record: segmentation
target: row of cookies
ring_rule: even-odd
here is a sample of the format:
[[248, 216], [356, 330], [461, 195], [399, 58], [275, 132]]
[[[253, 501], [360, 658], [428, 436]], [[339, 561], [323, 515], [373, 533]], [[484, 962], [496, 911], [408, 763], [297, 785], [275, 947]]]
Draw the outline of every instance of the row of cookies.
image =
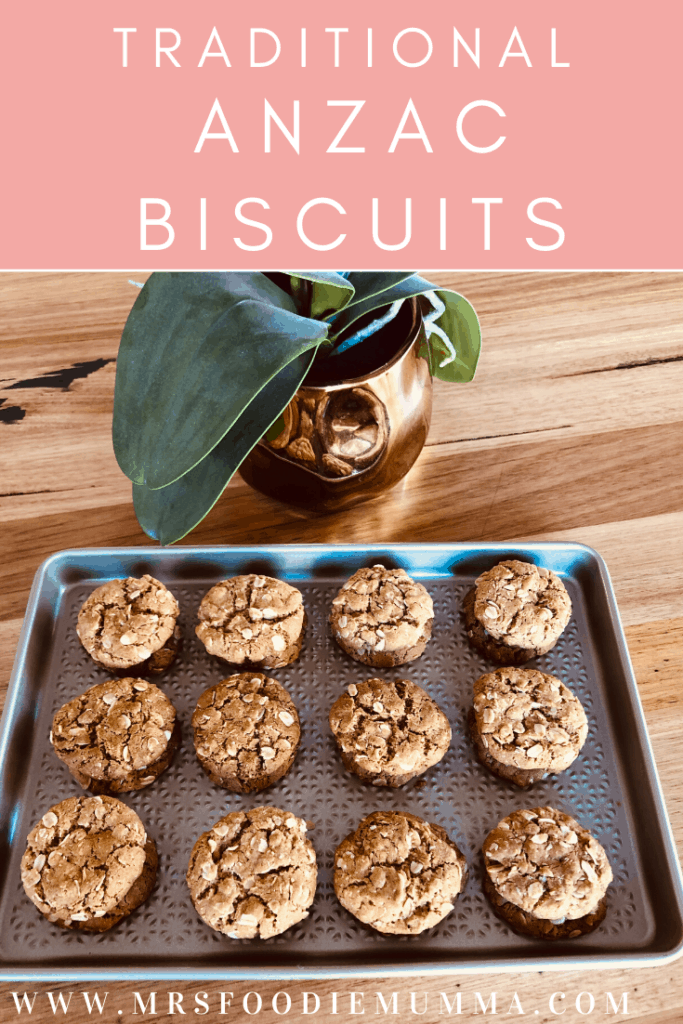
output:
[[[549, 569], [516, 560], [503, 561], [481, 575], [463, 603], [467, 634], [474, 647], [501, 665], [520, 664], [552, 649], [571, 617], [571, 602], [561, 579]], [[285, 667], [300, 655], [306, 618], [300, 590], [273, 577], [251, 574], [229, 578], [213, 586], [199, 603], [197, 634], [209, 653], [235, 665], [249, 664], [265, 668]], [[425, 588], [402, 570], [377, 565], [356, 571], [332, 601], [330, 623], [334, 637], [344, 651], [358, 661], [376, 667], [393, 667], [410, 662], [422, 654], [430, 637], [434, 617], [432, 600]], [[179, 603], [163, 584], [148, 574], [141, 577], [110, 581], [93, 590], [78, 613], [77, 634], [88, 652], [101, 666], [126, 673], [143, 666], [152, 673], [162, 672], [172, 663], [180, 648]]]
[[[113, 794], [139, 790], [153, 783], [169, 766], [182, 738], [177, 712], [167, 695], [149, 680], [125, 676], [94, 685], [56, 710], [49, 739], [56, 754], [82, 786], [97, 794]], [[299, 713], [286, 690], [276, 681], [262, 674], [242, 673], [209, 687], [199, 698], [192, 719], [195, 749], [200, 764], [215, 784], [236, 792], [259, 790], [279, 780], [292, 766], [300, 741]]]
[[[594, 930], [606, 916], [606, 891], [614, 876], [606, 854], [599, 842], [572, 817], [550, 806], [512, 811], [487, 835], [482, 847], [484, 870], [483, 890], [496, 914], [519, 934], [549, 940], [577, 938]], [[192, 900], [201, 918], [214, 929], [233, 938], [270, 938], [306, 917], [315, 894], [316, 868], [315, 853], [302, 819], [271, 807], [229, 813], [199, 838], [192, 851], [187, 877]], [[380, 811], [369, 814], [335, 849], [333, 887], [340, 904], [364, 925], [386, 935], [417, 935], [441, 922], [452, 910], [469, 877], [466, 859], [444, 828], [405, 811]]]
[[[97, 684], [56, 710], [49, 738], [55, 752], [80, 784], [92, 792], [113, 794], [142, 789], [154, 782], [170, 764], [181, 738], [177, 712], [167, 695], [149, 681], [126, 676]], [[195, 751], [200, 764], [215, 784], [231, 791], [245, 793], [263, 790], [283, 777], [293, 765], [302, 733], [297, 708], [285, 688], [269, 676], [249, 672], [235, 674], [206, 689], [200, 696], [192, 717]], [[373, 785], [401, 786], [442, 759], [450, 743], [451, 729], [447, 717], [427, 693], [409, 680], [386, 681], [371, 679], [350, 687], [330, 708], [330, 724], [346, 768]]]
[[[248, 574], [217, 582], [202, 599], [198, 611], [199, 623], [195, 631], [209, 653], [231, 664], [275, 668], [286, 666], [299, 658], [307, 619], [300, 590], [268, 575]], [[141, 668], [156, 675], [170, 666], [179, 651], [181, 638], [177, 620], [180, 610], [176, 598], [161, 582], [147, 574], [140, 578], [113, 579], [95, 589], [85, 601], [78, 615], [77, 632], [84, 647], [97, 663], [110, 670], [139, 673]], [[434, 606], [426, 589], [401, 570], [377, 566], [356, 572], [333, 600], [330, 621], [339, 646], [354, 658], [367, 664], [387, 667], [411, 661], [422, 653], [431, 633]]]
[[[606, 914], [605, 893], [614, 876], [601, 844], [569, 815], [547, 806], [515, 811], [503, 819], [487, 836], [482, 847], [484, 870], [483, 890], [496, 914], [519, 934], [548, 940], [576, 938], [595, 930]], [[454, 909], [454, 901], [465, 885], [468, 873], [466, 859], [444, 829], [402, 810], [371, 813], [338, 847], [335, 854], [334, 891], [344, 907], [365, 924], [385, 934], [418, 934], [436, 924]]]
[[[180, 611], [178, 601], [165, 584], [146, 573], [140, 578], [113, 579], [96, 588], [87, 598], [78, 614], [77, 632], [83, 646], [97, 664], [114, 671], [158, 674], [170, 667], [180, 650], [182, 637], [177, 622]], [[258, 663], [267, 668], [281, 667], [298, 658], [303, 638], [305, 615], [300, 591], [274, 578], [252, 574], [223, 581], [211, 588], [201, 601], [196, 632], [209, 653], [233, 664]]]
[[[577, 757], [587, 737], [588, 725], [582, 703], [557, 677], [536, 670], [511, 667], [485, 674], [475, 681], [468, 723], [475, 752], [482, 765], [498, 776], [523, 788], [568, 768]], [[329, 720], [345, 767], [373, 785], [399, 787], [438, 763], [449, 748], [452, 730], [444, 712], [424, 690], [409, 680], [386, 681], [371, 679], [357, 684], [352, 683], [331, 708]]]
[[[136, 813], [114, 797], [72, 797], [48, 809], [30, 833], [21, 865], [22, 883], [29, 898], [50, 921], [66, 928], [92, 932], [107, 931], [142, 904], [154, 889], [158, 863], [156, 846]], [[185, 876], [193, 905], [206, 925], [234, 939], [272, 938], [307, 917], [316, 892], [317, 860], [304, 820], [289, 812], [266, 806], [227, 814], [195, 841]], [[522, 935], [551, 939], [576, 938], [593, 930], [605, 916], [605, 892], [612, 879], [611, 866], [601, 845], [571, 817], [549, 806], [516, 811], [504, 818], [483, 841], [484, 890], [496, 914]], [[467, 862], [445, 829], [402, 810], [370, 813], [338, 846], [334, 855], [334, 891], [342, 906], [364, 924], [384, 934], [417, 935], [441, 922], [451, 911], [468, 878]]]
[[[50, 738], [54, 751], [83, 787], [97, 793], [117, 793], [141, 789], [154, 782], [170, 764], [180, 741], [180, 725], [173, 703], [156, 685], [144, 679], [123, 677], [96, 684], [58, 709], [54, 716]], [[568, 768], [585, 742], [588, 726], [580, 700], [559, 680], [539, 671], [512, 667], [484, 675], [476, 681], [468, 722], [478, 760], [500, 777], [524, 787]], [[298, 710], [284, 686], [264, 673], [237, 673], [206, 689], [199, 698], [192, 717], [195, 751], [200, 764], [215, 784], [232, 791], [246, 793], [264, 789], [281, 779], [294, 763], [301, 736]], [[436, 702], [418, 685], [407, 679], [389, 681], [373, 678], [352, 685], [333, 703], [328, 719], [345, 768], [375, 786], [400, 787], [438, 763], [448, 750], [452, 735], [448, 718]]]

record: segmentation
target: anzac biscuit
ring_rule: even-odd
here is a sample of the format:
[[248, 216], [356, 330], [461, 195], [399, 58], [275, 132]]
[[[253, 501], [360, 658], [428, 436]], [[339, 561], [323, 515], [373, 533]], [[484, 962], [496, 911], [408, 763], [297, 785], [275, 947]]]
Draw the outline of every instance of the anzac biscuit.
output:
[[95, 589], [86, 600], [78, 614], [77, 633], [84, 647], [96, 662], [109, 669], [126, 671], [147, 662], [171, 640], [170, 654], [158, 656], [152, 664], [151, 671], [164, 671], [173, 659], [173, 646], [177, 650], [179, 639], [175, 634], [179, 605], [165, 585], [146, 573], [141, 579], [130, 578], [112, 580]]
[[443, 828], [406, 812], [374, 812], [362, 820], [356, 831], [345, 838], [335, 852], [334, 890], [341, 904], [362, 923], [386, 934], [416, 935], [437, 924], [454, 909], [454, 902], [466, 883], [467, 867], [465, 859]]
[[300, 726], [297, 710], [288, 693], [278, 682], [262, 674], [243, 673], [232, 676], [205, 690], [199, 699], [192, 720], [197, 757], [203, 769], [216, 784], [234, 792], [250, 792], [264, 789], [283, 777], [294, 762], [300, 740]]
[[521, 933], [542, 938], [575, 938], [596, 928], [605, 915], [604, 896], [613, 876], [605, 851], [595, 838], [567, 814], [550, 807], [514, 811], [489, 833], [482, 847], [487, 875], [485, 890], [496, 912]]
[[180, 729], [175, 709], [166, 695], [153, 684], [138, 678], [126, 677], [97, 684], [63, 706], [55, 713], [50, 739], [57, 754], [80, 784], [94, 793], [118, 793], [142, 789], [153, 782], [169, 765], [180, 742]]
[[187, 876], [192, 901], [200, 917], [212, 928], [233, 938], [271, 938], [307, 917], [315, 894], [317, 871], [315, 851], [306, 834], [306, 822], [290, 813], [267, 806], [229, 813], [199, 837], [192, 850]]
[[496, 670], [479, 678], [474, 685], [473, 705], [469, 717], [470, 730], [478, 759], [495, 774], [523, 787], [541, 780], [549, 773], [558, 773], [569, 767], [578, 755], [587, 737], [588, 726], [584, 710], [579, 700], [559, 679], [535, 670], [510, 667]]
[[430, 637], [433, 621], [433, 606], [431, 597], [421, 584], [411, 579], [403, 569], [387, 569], [381, 565], [359, 569], [347, 582], [334, 599], [330, 619], [333, 636], [343, 651], [356, 660], [375, 667], [392, 667], [412, 661], [422, 654]]
[[553, 648], [569, 621], [571, 614], [571, 601], [564, 585], [558, 576], [546, 568], [515, 560], [502, 562], [480, 575], [475, 586], [465, 598], [464, 611], [468, 638], [474, 647], [488, 658], [503, 665], [522, 664], [534, 657], [545, 654]]
[[200, 622], [195, 631], [209, 653], [235, 665], [247, 664], [265, 668], [284, 667], [298, 658], [302, 646], [305, 617], [302, 596], [299, 590], [282, 581], [266, 576], [252, 574], [232, 578], [221, 582], [212, 587], [202, 600], [198, 614]]
[[154, 887], [157, 868], [157, 854], [154, 841], [148, 837], [137, 814], [118, 800], [107, 796], [69, 798], [50, 808], [28, 835], [27, 848], [21, 863], [21, 878], [27, 895], [47, 919], [65, 928], [99, 932], [110, 929], [144, 902]]
[[345, 768], [374, 785], [397, 787], [403, 785], [440, 761], [450, 745], [451, 731], [449, 721], [434, 700], [420, 687], [408, 680], [386, 682], [379, 679], [370, 679], [358, 684], [351, 684], [331, 708], [329, 719]]

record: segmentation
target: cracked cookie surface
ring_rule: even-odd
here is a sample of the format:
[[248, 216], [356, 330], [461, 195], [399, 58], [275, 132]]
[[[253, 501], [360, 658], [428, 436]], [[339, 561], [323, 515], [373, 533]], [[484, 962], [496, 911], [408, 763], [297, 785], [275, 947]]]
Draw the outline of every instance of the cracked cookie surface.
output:
[[345, 767], [363, 779], [375, 785], [401, 786], [440, 761], [448, 749], [451, 738], [451, 729], [447, 718], [433, 699], [420, 687], [408, 680], [385, 681], [378, 679], [371, 679], [349, 685], [345, 694], [338, 698], [330, 710], [329, 721]]
[[84, 603], [78, 614], [77, 632], [82, 644], [95, 661], [107, 668], [125, 671], [148, 660], [173, 637], [179, 610], [178, 604], [172, 593], [161, 583], [146, 573], [141, 579], [131, 578], [111, 580], [95, 589]]
[[232, 676], [205, 690], [200, 697], [192, 718], [195, 748], [199, 762], [214, 783], [234, 792], [249, 792], [263, 789], [282, 778], [293, 764], [300, 741], [300, 725], [297, 710], [287, 691], [277, 681], [259, 673], [240, 673]]
[[508, 667], [481, 676], [474, 685], [472, 714], [470, 718], [470, 730], [479, 759], [497, 775], [524, 786], [540, 780], [549, 772], [556, 773], [567, 769], [577, 757], [587, 737], [588, 725], [582, 703], [559, 679], [536, 670]]
[[517, 560], [506, 560], [480, 575], [473, 590], [466, 596], [464, 609], [468, 637], [474, 646], [487, 657], [502, 664], [520, 664], [532, 658], [546, 653], [553, 648], [569, 621], [571, 614], [571, 601], [562, 580], [554, 573], [546, 568]]
[[401, 569], [388, 569], [380, 564], [369, 568], [361, 568], [347, 581], [333, 600], [330, 621], [333, 636], [343, 651], [356, 660], [375, 667], [392, 667], [412, 661], [422, 654], [431, 635], [433, 620], [433, 602], [427, 590]]
[[165, 694], [153, 684], [138, 678], [126, 677], [97, 684], [61, 707], [53, 718], [51, 740], [55, 752], [82, 786], [96, 793], [117, 793], [141, 789], [150, 784], [169, 766], [180, 741], [180, 730], [175, 708]]
[[487, 875], [494, 890], [501, 898], [538, 920], [562, 924], [594, 914], [612, 879], [612, 871], [606, 854], [599, 842], [570, 816], [548, 806], [516, 811], [505, 818], [489, 834], [483, 844], [483, 853]]
[[246, 939], [257, 938], [266, 939], [279, 934], [305, 918], [314, 899], [317, 876], [316, 852], [306, 834], [306, 822], [291, 813], [267, 806], [228, 814], [199, 837], [192, 850], [187, 876], [192, 901], [200, 917], [212, 928], [233, 938]]
[[361, 922], [383, 933], [415, 935], [437, 924], [454, 909], [454, 902], [466, 883], [467, 867], [465, 859], [444, 829], [407, 812], [382, 812], [371, 813], [338, 847], [335, 854], [334, 890], [341, 904]]
[[251, 574], [225, 580], [212, 587], [202, 600], [198, 611], [199, 623], [195, 631], [208, 652], [232, 664], [250, 664], [266, 668], [284, 667], [298, 658], [302, 646], [305, 616], [301, 592], [283, 581], [267, 576]]
[[21, 863], [21, 879], [28, 897], [50, 921], [66, 928], [88, 931], [106, 931], [139, 906], [151, 893], [156, 878], [157, 856], [154, 841], [147, 836], [142, 822], [134, 811], [116, 799], [104, 796], [70, 798], [50, 808], [28, 835], [27, 848]]

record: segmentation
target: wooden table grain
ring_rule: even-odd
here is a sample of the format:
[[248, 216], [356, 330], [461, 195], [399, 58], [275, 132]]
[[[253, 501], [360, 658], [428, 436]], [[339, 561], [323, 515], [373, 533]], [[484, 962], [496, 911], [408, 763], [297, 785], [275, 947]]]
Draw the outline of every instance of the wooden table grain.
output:
[[[427, 276], [468, 296], [481, 318], [485, 346], [475, 381], [466, 386], [435, 385], [433, 421], [428, 444], [408, 477], [393, 491], [349, 511], [324, 515], [288, 508], [257, 494], [236, 477], [205, 521], [187, 539], [187, 543], [219, 543], [513, 540], [573, 540], [592, 545], [604, 556], [613, 579], [679, 853], [683, 847], [683, 787], [680, 740], [683, 715], [683, 275], [660, 273], [440, 273]], [[45, 556], [66, 547], [151, 544], [134, 517], [129, 484], [117, 467], [110, 441], [116, 353], [122, 327], [144, 273], [104, 274], [13, 273], [0, 275], [0, 701], [4, 699], [33, 573]], [[133, 995], [156, 993], [156, 1017], [169, 1016], [170, 991], [183, 995], [174, 1012], [204, 1010], [195, 993], [208, 991], [206, 1019], [249, 1019], [241, 1000], [251, 988], [263, 999], [259, 1022], [280, 1019], [271, 1004], [275, 992], [288, 992], [293, 1004], [288, 1016], [301, 1019], [303, 991], [315, 992], [321, 1001], [314, 1020], [353, 1019], [360, 1013], [434, 1022], [446, 1019], [444, 992], [455, 1012], [455, 995], [461, 993], [462, 1018], [474, 1016], [495, 992], [498, 1015], [546, 1021], [603, 1017], [615, 1006], [632, 1021], [666, 1024], [683, 1021], [683, 959], [661, 968], [580, 972], [344, 981], [208, 984], [180, 982], [0, 986], [0, 1020], [15, 1020], [17, 1011], [12, 993], [37, 992], [31, 1019], [41, 1023], [55, 1018], [47, 993], [73, 993], [65, 1019], [74, 1024], [92, 1020], [135, 1022], [143, 1017]], [[83, 992], [108, 994], [103, 1014], [89, 1013]], [[397, 994], [398, 1017], [385, 1013], [376, 993]], [[230, 1003], [220, 1015], [220, 992], [230, 989]]]

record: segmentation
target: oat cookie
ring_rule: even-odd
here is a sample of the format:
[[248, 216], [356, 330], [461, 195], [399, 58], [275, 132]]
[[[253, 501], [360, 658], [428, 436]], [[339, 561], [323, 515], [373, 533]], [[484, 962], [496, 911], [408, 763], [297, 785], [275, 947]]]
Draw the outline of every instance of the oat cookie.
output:
[[[546, 938], [575, 938], [597, 926], [605, 915], [600, 905], [613, 876], [605, 851], [595, 838], [567, 814], [548, 806], [513, 812], [489, 833], [483, 845], [483, 852], [488, 881], [487, 895], [496, 895], [492, 903], [497, 912], [523, 933]], [[523, 911], [522, 916], [504, 905]]]
[[129, 670], [147, 661], [174, 636], [179, 609], [176, 599], [164, 585], [146, 573], [142, 578], [114, 579], [96, 588], [85, 601], [78, 615], [77, 632], [82, 644], [94, 660], [106, 668], [117, 670]]
[[306, 835], [306, 822], [288, 812], [266, 806], [227, 814], [198, 838], [192, 850], [187, 876], [192, 901], [200, 917], [212, 928], [233, 938], [247, 939], [256, 938], [266, 939], [279, 934], [307, 917], [316, 890], [317, 868], [315, 850]]
[[430, 637], [433, 621], [433, 606], [431, 597], [421, 584], [411, 579], [403, 569], [388, 569], [380, 564], [369, 568], [360, 568], [344, 585], [333, 601], [330, 622], [333, 635], [342, 650], [358, 661], [376, 667], [392, 667], [412, 661], [422, 654]]
[[54, 716], [51, 733], [51, 740], [55, 752], [82, 786], [96, 793], [118, 793], [142, 789], [153, 782], [170, 764], [180, 741], [180, 729], [175, 708], [165, 694], [152, 683], [136, 678], [126, 677], [97, 684], [61, 707]]
[[522, 664], [532, 658], [546, 653], [553, 648], [569, 621], [571, 614], [571, 601], [564, 585], [558, 576], [546, 568], [515, 560], [502, 562], [480, 575], [474, 588], [465, 598], [464, 609], [467, 634], [473, 646], [488, 658], [504, 665]]
[[444, 829], [407, 812], [381, 811], [369, 815], [337, 848], [335, 856], [334, 890], [341, 904], [361, 922], [385, 934], [415, 935], [437, 924], [454, 909], [454, 902], [466, 883], [467, 867], [465, 859]]
[[469, 718], [470, 731], [479, 760], [495, 774], [523, 787], [541, 780], [549, 773], [558, 773], [568, 768], [578, 755], [587, 737], [588, 726], [584, 710], [579, 700], [558, 678], [532, 669], [509, 667], [481, 676], [474, 684], [473, 706]]
[[200, 622], [195, 631], [209, 653], [235, 665], [249, 664], [265, 668], [284, 667], [298, 658], [302, 646], [305, 616], [301, 592], [287, 583], [271, 577], [251, 574], [225, 580], [212, 587], [202, 600], [198, 614]]
[[233, 675], [204, 691], [199, 699], [192, 719], [195, 747], [199, 762], [214, 783], [234, 792], [250, 792], [264, 789], [283, 777], [293, 764], [300, 741], [300, 725], [297, 710], [288, 693], [278, 682], [260, 673], [243, 673]]
[[385, 681], [378, 679], [369, 679], [358, 684], [350, 684], [345, 694], [338, 698], [330, 710], [329, 721], [346, 768], [373, 785], [397, 787], [403, 785], [440, 761], [448, 749], [451, 738], [451, 729], [447, 717], [432, 698], [420, 687], [408, 680]]
[[21, 863], [21, 878], [27, 895], [47, 919], [65, 928], [99, 932], [110, 929], [144, 902], [154, 887], [157, 868], [157, 854], [154, 841], [148, 837], [138, 814], [118, 800], [107, 796], [81, 797], [67, 799], [50, 808], [28, 835], [27, 848]]

